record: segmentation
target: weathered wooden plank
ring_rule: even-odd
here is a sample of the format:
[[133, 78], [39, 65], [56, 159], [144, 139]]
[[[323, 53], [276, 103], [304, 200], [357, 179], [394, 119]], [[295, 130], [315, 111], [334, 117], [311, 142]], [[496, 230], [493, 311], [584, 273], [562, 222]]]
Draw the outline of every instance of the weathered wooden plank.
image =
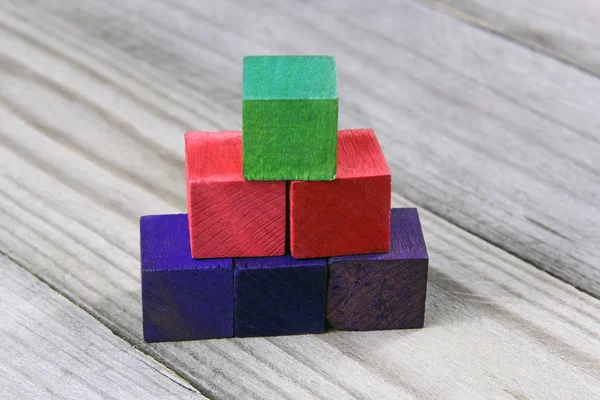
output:
[[0, 268], [2, 275], [0, 282], [0, 359], [0, 395], [7, 399], [51, 398], [56, 399], [120, 399], [131, 398], [198, 399], [205, 398], [190, 385], [162, 365], [133, 348], [88, 314], [14, 263], [0, 254]]
[[499, 2], [491, 0], [418, 0], [459, 19], [492, 31], [564, 61], [600, 77], [600, 49], [597, 38], [600, 37], [600, 3], [593, 0], [552, 1], [544, 0], [532, 0], [528, 1], [510, 0]]
[[[138, 222], [139, 214], [172, 213], [185, 210], [185, 184], [183, 154], [183, 132], [195, 128], [218, 130], [239, 122], [239, 114], [210, 102], [211, 91], [193, 90], [130, 56], [83, 35], [49, 15], [32, 23], [23, 13], [0, 11], [0, 32], [4, 39], [0, 67], [0, 192], [0, 249], [75, 301], [138, 348], [163, 362], [212, 398], [446, 398], [451, 397], [536, 398], [563, 397], [594, 398], [600, 396], [599, 317], [600, 302], [423, 209], [420, 214], [431, 260], [425, 328], [418, 331], [334, 332], [323, 335], [147, 344], [142, 341]], [[396, 195], [393, 206], [414, 205]], [[397, 162], [413, 163], [408, 156]]]
[[[194, 128], [212, 129], [213, 124], [240, 127], [242, 56], [249, 53], [312, 53], [335, 54], [338, 61], [341, 128], [374, 127], [390, 163], [395, 190], [416, 203], [587, 292], [600, 297], [600, 245], [589, 238], [600, 237], [600, 210], [597, 199], [600, 194], [600, 170], [596, 161], [600, 148], [600, 81], [555, 60], [407, 0], [378, 4], [358, 0], [332, 3], [250, 3], [234, 0], [204, 4], [183, 0], [123, 2], [115, 0], [46, 2], [30, 1], [24, 23], [30, 21], [81, 52], [103, 59], [102, 70], [110, 64], [129, 76], [141, 66], [107, 58], [106, 52], [84, 48], [79, 34], [67, 35], [68, 28], [44, 21], [49, 14], [99, 40], [127, 52], [186, 85], [182, 90], [202, 102], [202, 106], [219, 112], [202, 112]], [[158, 133], [173, 135], [174, 120], [158, 118], [165, 112], [148, 112], [148, 119], [135, 122], [137, 129], [127, 135], [115, 135], [118, 142], [129, 144], [134, 137], [152, 135], [156, 138], [145, 142], [143, 150], [150, 160], [165, 152], [156, 146]], [[166, 189], [179, 167], [168, 164], [155, 181], [141, 176], [138, 169], [121, 171], [175, 202], [178, 189]], [[91, 149], [105, 139], [70, 139], [91, 157], [99, 158], [111, 168], [122, 166], [129, 157], [116, 157], [127, 147], [117, 147], [113, 155], [99, 155]], [[144, 93], [164, 86], [165, 78], [145, 71], [150, 88], [139, 88]], [[111, 115], [109, 101], [106, 84], [99, 87], [103, 115]], [[124, 123], [130, 119], [121, 107], [109, 121]], [[169, 115], [188, 113], [190, 102], [179, 111], [168, 105]], [[144, 78], [127, 78], [126, 91]], [[166, 145], [170, 161], [179, 143]], [[174, 91], [161, 90], [173, 98]]]

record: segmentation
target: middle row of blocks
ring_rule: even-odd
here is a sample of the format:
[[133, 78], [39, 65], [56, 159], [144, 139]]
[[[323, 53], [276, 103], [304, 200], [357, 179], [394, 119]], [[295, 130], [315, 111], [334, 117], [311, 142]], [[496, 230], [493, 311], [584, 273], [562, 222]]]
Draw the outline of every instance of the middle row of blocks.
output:
[[390, 246], [391, 174], [373, 129], [354, 129], [338, 131], [337, 177], [332, 181], [290, 181], [289, 186], [289, 199], [286, 198], [286, 181], [248, 181], [243, 178], [242, 137], [241, 131], [211, 132], [188, 132], [185, 137], [186, 149], [186, 171], [188, 210], [192, 256], [196, 258], [257, 257], [284, 255], [286, 246], [286, 213], [289, 206], [289, 237], [291, 254], [296, 258], [312, 258], [388, 251]]

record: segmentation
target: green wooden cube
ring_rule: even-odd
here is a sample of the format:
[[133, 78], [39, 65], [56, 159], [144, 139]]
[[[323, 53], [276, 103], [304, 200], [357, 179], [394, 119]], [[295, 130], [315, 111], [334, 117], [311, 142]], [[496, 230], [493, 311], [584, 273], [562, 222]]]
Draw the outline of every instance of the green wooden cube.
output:
[[243, 99], [243, 151], [244, 177], [248, 180], [330, 180], [335, 179], [337, 152], [338, 98], [335, 59], [330, 56], [249, 56], [244, 58]]

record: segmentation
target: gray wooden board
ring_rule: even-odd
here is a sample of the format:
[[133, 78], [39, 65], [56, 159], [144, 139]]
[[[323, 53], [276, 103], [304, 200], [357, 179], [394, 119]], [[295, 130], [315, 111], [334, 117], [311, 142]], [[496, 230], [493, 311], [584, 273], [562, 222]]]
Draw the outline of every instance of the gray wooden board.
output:
[[596, 76], [600, 76], [600, 5], [597, 0], [572, 0], [568, 1], [552, 0], [505, 0], [501, 1], [489, 0], [417, 0], [434, 7], [441, 11], [467, 22], [482, 27], [574, 65]]
[[[104, 3], [91, 3], [80, 9], [81, 21], [68, 19], [62, 5], [76, 3], [46, 2], [48, 8], [16, 9], [7, 3], [0, 13], [0, 34], [3, 38], [0, 77], [0, 250], [76, 303], [133, 345], [168, 366], [210, 398], [570, 398], [598, 398], [600, 394], [600, 302], [421, 207], [421, 216], [431, 261], [425, 330], [410, 331], [362, 332], [332, 332], [322, 335], [146, 344], [141, 337], [138, 217], [143, 214], [185, 211], [182, 133], [188, 129], [239, 127], [239, 59], [226, 61], [201, 57], [198, 48], [186, 43], [192, 56], [180, 49], [182, 59], [167, 67], [168, 59], [151, 66], [136, 43], [128, 49], [80, 33], [90, 23], [86, 12], [100, 14]], [[452, 140], [469, 140], [454, 125], [453, 136], [441, 136], [446, 126], [480, 116], [472, 103], [458, 107], [440, 91], [427, 102], [417, 96], [423, 74], [431, 74], [446, 91], [453, 87], [450, 77], [424, 62], [420, 69], [403, 66], [395, 81], [386, 86], [379, 69], [390, 70], [390, 64], [368, 63], [364, 53], [354, 64], [346, 47], [339, 45], [344, 124], [357, 126], [359, 121], [378, 127], [400, 191], [413, 196], [427, 189], [434, 205], [445, 201], [458, 203], [438, 176], [456, 163], [462, 179], [445, 184], [463, 188], [478, 184], [477, 171], [463, 171], [466, 156], [474, 156]], [[454, 74], [455, 84], [476, 97], [474, 103], [493, 98], [501, 112], [511, 112], [525, 130], [528, 119], [554, 126], [525, 107], [514, 103], [472, 80]], [[548, 94], [560, 94], [560, 86], [552, 86], [546, 73], [565, 74], [591, 91], [597, 83], [552, 61], [519, 48], [506, 47], [510, 57], [528, 57], [551, 71], [537, 70]], [[587, 180], [593, 179], [569, 163], [544, 151], [561, 138], [569, 149], [583, 148], [583, 163], [590, 150], [550, 131], [550, 145], [532, 150]], [[304, 25], [284, 18], [269, 27], [275, 32], [271, 50], [282, 53], [291, 48], [276, 41]], [[404, 97], [394, 91], [405, 85], [418, 104], [400, 103], [396, 115], [389, 105], [369, 97], [378, 92], [397, 101]], [[497, 212], [507, 199], [500, 195], [464, 215], [480, 218], [484, 211]], [[446, 29], [464, 29], [461, 24], [422, 8], [414, 8]], [[127, 40], [161, 41], [142, 29], [148, 23], [129, 16], [140, 32]], [[199, 24], [186, 22], [187, 13], [174, 15], [172, 27], [187, 26], [192, 36], [207, 38], [193, 31]], [[508, 174], [495, 164], [493, 153], [478, 160], [492, 169], [483, 173]], [[506, 145], [494, 128], [485, 133], [493, 148]], [[344, 25], [323, 10], [323, 26], [333, 30]], [[231, 18], [242, 13], [258, 18], [240, 2], [229, 13]], [[314, 34], [305, 39], [316, 52], [325, 52]], [[395, 193], [394, 206], [415, 206]], [[544, 171], [533, 156], [527, 171]], [[113, 18], [115, 36], [127, 23]], [[498, 120], [477, 120], [483, 131]], [[499, 75], [509, 83], [511, 74], [498, 66]], [[517, 175], [522, 184], [534, 185], [536, 180]], [[265, 46], [257, 44], [248, 53], [267, 52]], [[479, 203], [467, 193], [463, 194], [470, 207]], [[236, 34], [230, 39], [232, 48], [239, 41], [245, 40]], [[507, 224], [516, 218], [504, 209]], [[532, 230], [526, 226], [507, 225], [513, 229]], [[206, 13], [210, 13], [214, 2], [206, 2]], [[363, 92], [365, 105], [354, 98]], [[500, 186], [512, 185], [505, 175]], [[399, 123], [392, 132], [390, 118]], [[490, 39], [492, 48], [503, 44]], [[367, 31], [352, 38], [369, 37]], [[567, 111], [554, 117], [569, 118]], [[429, 189], [422, 179], [432, 179]], [[199, 88], [185, 82], [192, 78]], [[569, 195], [562, 200], [580, 201]], [[572, 93], [566, 104], [579, 96]], [[337, 34], [352, 35], [352, 29]], [[486, 194], [494, 193], [483, 185]]]
[[126, 399], [142, 398], [173, 399], [199, 399], [204, 398], [191, 386], [162, 365], [133, 348], [88, 314], [27, 272], [3, 256], [0, 256], [0, 269], [3, 275], [0, 284], [0, 395], [2, 399]]
[[[149, 86], [165, 88], [160, 95], [176, 100], [189, 96], [199, 103], [173, 101], [169, 116], [158, 106], [142, 121], [132, 121], [125, 108], [115, 111], [111, 103], [104, 103], [95, 118], [111, 133], [63, 139], [108, 167], [140, 182], [157, 195], [176, 202], [183, 187], [181, 165], [171, 162], [181, 155], [180, 132], [186, 129], [240, 129], [242, 58], [244, 54], [281, 53], [329, 53], [338, 56], [341, 128], [368, 126], [376, 129], [391, 167], [395, 191], [423, 207], [596, 297], [600, 296], [600, 178], [598, 158], [600, 146], [600, 81], [560, 62], [407, 0], [386, 3], [362, 1], [269, 3], [234, 0], [201, 3], [183, 0], [121, 2], [117, 0], [66, 0], [58, 2], [30, 1], [25, 8], [20, 1], [10, 0], [21, 12], [8, 11], [7, 17], [20, 15], [18, 24], [36, 26], [36, 34], [52, 31], [53, 50], [59, 40], [71, 43], [54, 56], [68, 61], [74, 58], [73, 50], [94, 55], [138, 83], [147, 71], [161, 72], [160, 78], [149, 78]], [[142, 137], [144, 154], [129, 155], [127, 143]], [[161, 162], [162, 168], [151, 178], [140, 176], [147, 163]], [[166, 78], [182, 83], [178, 93], [163, 86]], [[128, 54], [128, 65], [112, 57], [117, 49]], [[109, 78], [92, 97], [108, 96]], [[10, 67], [26, 77], [30, 68], [20, 69], [26, 58]], [[15, 99], [11, 105], [28, 114], [24, 99]], [[147, 101], [141, 91], [128, 88], [130, 96]], [[88, 47], [97, 40], [106, 46], [107, 51]], [[72, 26], [76, 37], [67, 37]], [[94, 151], [99, 144], [107, 151]]]

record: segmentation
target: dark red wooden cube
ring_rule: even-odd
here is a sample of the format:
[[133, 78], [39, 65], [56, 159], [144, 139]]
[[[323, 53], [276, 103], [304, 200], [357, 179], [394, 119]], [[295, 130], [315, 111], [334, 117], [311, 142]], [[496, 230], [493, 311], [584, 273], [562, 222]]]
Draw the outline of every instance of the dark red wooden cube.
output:
[[391, 210], [391, 247], [389, 253], [334, 257], [329, 259], [329, 276], [327, 307], [327, 319], [332, 326], [339, 330], [377, 330], [419, 328], [423, 327], [424, 321], [428, 266], [428, 256], [417, 211], [413, 208]]
[[243, 178], [242, 155], [242, 137], [240, 131], [227, 131], [223, 132], [189, 132], [185, 135], [186, 155], [187, 196], [190, 233], [191, 250], [193, 258], [252, 257], [283, 255], [285, 250], [286, 222], [286, 183], [282, 181], [247, 181]]
[[354, 129], [338, 131], [338, 154], [336, 179], [332, 181], [293, 181], [290, 185], [290, 251], [295, 258], [310, 258], [378, 252], [388, 252], [390, 244], [391, 177], [390, 171], [373, 129]]

